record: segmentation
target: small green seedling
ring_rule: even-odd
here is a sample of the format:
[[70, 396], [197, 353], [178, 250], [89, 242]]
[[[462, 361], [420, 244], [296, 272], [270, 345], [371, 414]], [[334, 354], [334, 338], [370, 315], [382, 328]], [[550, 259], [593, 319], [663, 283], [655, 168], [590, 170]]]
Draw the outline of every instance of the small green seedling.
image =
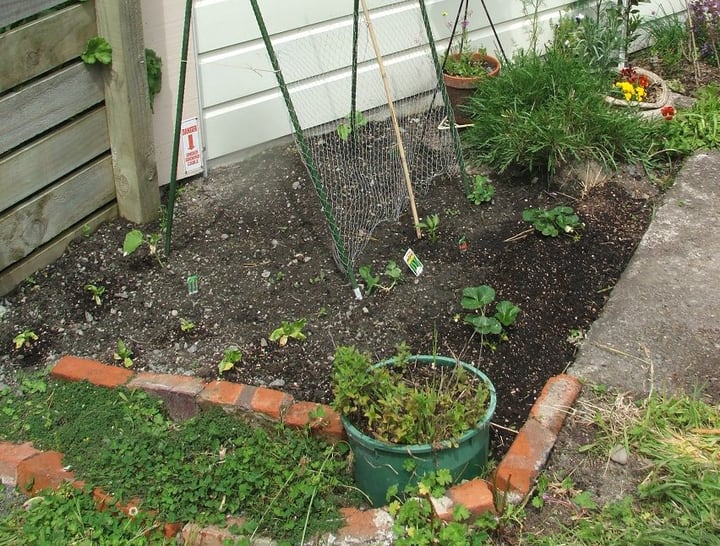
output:
[[439, 237], [438, 230], [440, 223], [440, 218], [438, 214], [433, 214], [420, 221], [417, 225], [423, 233], [427, 233], [428, 237], [431, 242], [436, 242]]
[[380, 276], [375, 276], [372, 274], [371, 267], [367, 265], [363, 265], [358, 269], [358, 273], [365, 283], [365, 292], [368, 297], [372, 293], [376, 286], [378, 286], [380, 281]]
[[[345, 117], [343, 122], [339, 124], [337, 130], [339, 138], [344, 141], [347, 141], [351, 134], [352, 134], [353, 126], [351, 122], [350, 113]], [[355, 119], [354, 126], [357, 128], [362, 127], [368, 124], [368, 119], [360, 112], [355, 112]]]
[[134, 363], [132, 359], [132, 351], [122, 339], [118, 339], [116, 352], [113, 353], [113, 359], [122, 362], [123, 366], [127, 368], [131, 368]]
[[515, 321], [520, 311], [519, 307], [506, 300], [500, 301], [495, 307], [495, 312], [492, 316], [488, 314], [488, 307], [494, 302], [496, 293], [494, 289], [488, 285], [465, 288], [462, 293], [461, 306], [467, 311], [472, 311], [464, 316], [464, 322], [472, 326], [475, 333], [480, 334], [483, 345], [487, 343], [486, 336], [493, 335], [499, 336], [502, 341], [508, 337], [504, 334], [504, 328], [511, 326]]
[[572, 207], [560, 205], [548, 210], [542, 209], [527, 209], [522, 213], [523, 220], [533, 223], [534, 228], [545, 236], [556, 237], [561, 233], [570, 235], [577, 234], [577, 230], [583, 227], [578, 216], [575, 213]]
[[81, 58], [85, 64], [95, 64], [96, 62], [101, 64], [108, 65], [112, 62], [112, 48], [105, 38], [97, 36], [88, 40], [81, 56]]
[[102, 297], [106, 290], [104, 286], [100, 286], [88, 283], [90, 284], [85, 285], [85, 289], [89, 291], [93, 300], [98, 307], [102, 304]]
[[17, 334], [13, 339], [13, 343], [15, 344], [15, 349], [18, 350], [23, 347], [29, 348], [33, 342], [38, 340], [40, 338], [36, 333], [29, 329], [24, 329], [21, 333]]
[[396, 262], [391, 260], [386, 266], [384, 274], [390, 279], [391, 283], [386, 289], [389, 290], [396, 286], [396, 285], [402, 281], [403, 277], [402, 270], [398, 266]]
[[237, 363], [242, 359], [242, 352], [236, 347], [228, 347], [224, 352], [223, 357], [218, 365], [218, 370], [220, 375], [234, 368]]
[[482, 204], [482, 203], [491, 201], [495, 192], [495, 188], [489, 181], [488, 176], [476, 175], [473, 181], [473, 186], [467, 197], [473, 204], [478, 205]]
[[86, 238], [90, 236], [92, 232], [92, 228], [89, 224], [85, 223], [82, 227], [81, 229], [81, 233], [83, 237], [87, 237]]
[[182, 317], [179, 318], [180, 324], [180, 328], [182, 332], [186, 332], [186, 333], [191, 331], [197, 326], [193, 322], [189, 320]]
[[158, 243], [160, 239], [160, 233], [153, 233], [146, 236], [141, 230], [134, 229], [127, 233], [123, 245], [123, 256], [127, 256], [133, 253], [142, 245], [147, 245], [148, 247], [149, 254], [155, 257], [160, 265], [163, 265], [158, 253]]
[[307, 320], [303, 318], [292, 322], [288, 321], [282, 321], [281, 326], [277, 328], [270, 334], [269, 339], [272, 341], [278, 341], [279, 345], [282, 347], [286, 345], [289, 339], [294, 339], [300, 341], [306, 340], [306, 336], [302, 331], [306, 324]]

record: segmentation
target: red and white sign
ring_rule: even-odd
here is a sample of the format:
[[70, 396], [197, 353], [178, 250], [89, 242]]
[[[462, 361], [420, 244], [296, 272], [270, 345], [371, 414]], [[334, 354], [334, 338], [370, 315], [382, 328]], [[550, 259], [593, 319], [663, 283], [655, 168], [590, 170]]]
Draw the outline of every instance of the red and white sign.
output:
[[185, 171], [186, 174], [193, 174], [203, 170], [203, 164], [202, 147], [200, 137], [198, 118], [196, 117], [183, 120], [181, 127], [181, 138], [184, 155]]

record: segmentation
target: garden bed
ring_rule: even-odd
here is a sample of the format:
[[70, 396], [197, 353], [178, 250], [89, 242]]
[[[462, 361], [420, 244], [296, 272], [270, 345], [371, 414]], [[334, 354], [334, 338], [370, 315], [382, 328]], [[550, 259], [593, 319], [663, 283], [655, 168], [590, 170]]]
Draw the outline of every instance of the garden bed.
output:
[[[243, 359], [222, 375], [225, 379], [284, 390], [300, 400], [331, 401], [330, 371], [336, 346], [353, 344], [381, 359], [393, 355], [395, 346], [404, 341], [414, 352], [453, 355], [476, 364], [491, 378], [499, 394], [495, 423], [513, 429], [521, 425], [545, 381], [571, 364], [577, 340], [597, 316], [649, 223], [655, 189], [647, 183], [643, 172], [627, 169], [578, 198], [579, 192], [525, 179], [495, 179], [496, 193], [491, 203], [475, 206], [466, 199], [458, 180], [441, 180], [417, 203], [421, 216], [440, 215], [439, 241], [416, 240], [410, 216], [380, 227], [360, 260], [379, 275], [391, 259], [403, 267], [404, 281], [389, 290], [378, 289], [361, 301], [356, 301], [345, 276], [337, 272], [331, 256], [328, 231], [314, 190], [294, 148], [276, 148], [234, 165], [213, 170], [207, 180], [195, 179], [184, 187], [176, 207], [171, 255], [159, 262], [143, 247], [125, 258], [121, 250], [126, 233], [135, 227], [121, 220], [101, 227], [95, 234], [76, 240], [57, 262], [33, 276], [2, 302], [7, 311], [0, 325], [0, 343], [6, 354], [0, 361], [0, 381], [10, 382], [14, 369], [44, 366], [66, 353], [113, 363], [119, 338], [131, 349], [133, 369], [198, 375], [209, 380], [219, 376], [218, 365], [228, 347], [237, 346]], [[484, 284], [495, 287], [498, 298], [510, 300], [523, 309], [507, 340], [492, 350], [471, 337], [471, 328], [459, 319], [462, 288]], [[568, 236], [549, 238], [533, 232], [510, 242], [505, 241], [531, 227], [522, 218], [523, 209], [572, 205], [585, 225], [577, 241]], [[306, 318], [305, 341], [290, 340], [283, 348], [268, 337], [283, 322]], [[425, 272], [417, 279], [402, 263], [402, 255], [410, 246], [425, 264]], [[497, 428], [492, 443], [497, 457], [504, 452], [514, 435]], [[40, 338], [16, 350], [12, 339], [27, 328]], [[198, 275], [199, 293], [188, 295], [187, 276]], [[106, 288], [98, 306], [87, 284]], [[464, 253], [457, 246], [461, 236], [470, 244]], [[145, 232], [160, 231], [156, 225], [143, 227]]]

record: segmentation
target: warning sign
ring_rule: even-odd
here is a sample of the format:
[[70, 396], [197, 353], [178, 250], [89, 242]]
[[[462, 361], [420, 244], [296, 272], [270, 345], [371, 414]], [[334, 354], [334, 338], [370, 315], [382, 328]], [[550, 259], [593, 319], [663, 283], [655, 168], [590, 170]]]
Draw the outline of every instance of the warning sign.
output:
[[193, 174], [202, 170], [203, 166], [202, 148], [200, 140], [200, 136], [198, 118], [196, 117], [183, 120], [181, 127], [181, 138], [184, 155], [185, 171], [186, 174]]

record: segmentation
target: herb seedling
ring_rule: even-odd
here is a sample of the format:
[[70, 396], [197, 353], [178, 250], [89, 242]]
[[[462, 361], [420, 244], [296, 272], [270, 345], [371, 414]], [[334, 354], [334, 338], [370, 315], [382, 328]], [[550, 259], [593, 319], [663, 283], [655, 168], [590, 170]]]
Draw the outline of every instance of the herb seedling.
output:
[[579, 217], [575, 213], [572, 207], [560, 205], [548, 210], [546, 209], [527, 209], [522, 213], [523, 220], [527, 221], [532, 223], [534, 228], [544, 236], [557, 237], [560, 233], [571, 234], [577, 234], [577, 230], [584, 226], [580, 221]]
[[123, 256], [127, 256], [133, 253], [142, 245], [148, 245], [148, 250], [150, 255], [155, 256], [160, 266], [163, 265], [158, 252], [158, 243], [160, 240], [160, 233], [153, 233], [146, 236], [141, 230], [134, 229], [127, 233], [123, 245]]
[[[345, 117], [343, 122], [339, 124], [337, 130], [339, 138], [344, 141], [347, 141], [351, 134], [353, 129], [353, 125], [351, 122], [350, 113]], [[368, 124], [368, 119], [360, 112], [356, 112], [355, 115], [354, 126], [357, 128], [362, 127]]]
[[197, 326], [193, 322], [185, 318], [181, 317], [179, 318], [180, 324], [180, 328], [182, 332], [186, 332], [186, 333], [191, 331]]
[[36, 341], [40, 338], [36, 333], [29, 329], [24, 329], [21, 333], [17, 334], [13, 339], [13, 343], [15, 344], [15, 349], [18, 350], [22, 348], [23, 346], [27, 348], [31, 346], [32, 342]]
[[475, 175], [473, 182], [473, 187], [467, 197], [473, 204], [478, 205], [482, 204], [482, 203], [491, 201], [495, 192], [495, 187], [490, 182], [487, 176], [479, 175]]
[[112, 48], [105, 38], [97, 36], [88, 40], [81, 56], [81, 58], [85, 64], [95, 64], [96, 62], [101, 64], [108, 65], [112, 62]]
[[223, 357], [218, 365], [218, 370], [220, 375], [234, 368], [237, 363], [242, 359], [242, 352], [236, 347], [228, 347], [224, 352]]
[[515, 321], [520, 311], [519, 307], [506, 300], [500, 301], [495, 307], [494, 315], [488, 315], [488, 307], [494, 302], [496, 293], [494, 289], [488, 285], [465, 288], [462, 293], [461, 306], [467, 311], [472, 311], [464, 316], [464, 322], [472, 326], [474, 330], [473, 334], [480, 334], [482, 344], [488, 344], [487, 336], [494, 335], [503, 341], [507, 339], [504, 328], [511, 326]]
[[134, 363], [132, 359], [132, 351], [122, 339], [118, 339], [116, 352], [114, 352], [113, 357], [114, 360], [121, 361], [124, 367], [128, 368], [132, 367]]
[[286, 345], [290, 338], [300, 341], [306, 340], [306, 336], [302, 331], [305, 326], [307, 321], [303, 318], [292, 322], [288, 321], [282, 321], [281, 326], [277, 328], [270, 334], [269, 339], [272, 341], [278, 341], [279, 345], [282, 347]]
[[85, 289], [89, 291], [93, 300], [98, 307], [102, 304], [102, 297], [106, 290], [104, 286], [100, 286], [89, 283], [89, 284], [85, 285]]
[[427, 217], [419, 222], [418, 226], [423, 233], [427, 232], [429, 240], [432, 242], [436, 242], [439, 237], [438, 230], [440, 223], [440, 219], [438, 214], [432, 214]]

